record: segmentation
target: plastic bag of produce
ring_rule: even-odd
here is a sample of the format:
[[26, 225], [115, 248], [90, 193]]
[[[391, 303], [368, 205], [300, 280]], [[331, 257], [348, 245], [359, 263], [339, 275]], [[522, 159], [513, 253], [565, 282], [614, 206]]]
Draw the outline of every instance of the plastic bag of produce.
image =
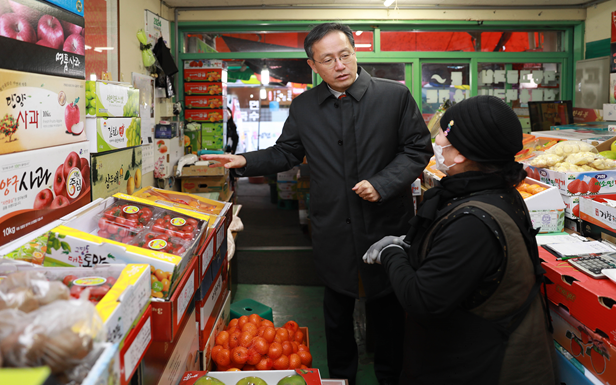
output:
[[0, 310], [5, 309], [16, 309], [28, 313], [57, 300], [65, 300], [69, 298], [69, 289], [62, 282], [52, 281], [48, 281], [43, 272], [27, 271], [19, 271], [11, 274], [0, 282]]
[[598, 153], [595, 147], [585, 142], [579, 141], [564, 141], [556, 144], [550, 148], [545, 151], [545, 153], [554, 154], [564, 157], [577, 153], [582, 152], [589, 152]]
[[7, 309], [0, 311], [0, 338], [0, 353], [3, 359], [3, 366], [14, 367], [32, 367], [45, 365], [50, 367], [53, 373], [65, 373], [71, 370], [88, 358], [92, 351], [95, 343], [102, 343], [106, 335], [103, 323], [94, 305], [86, 300], [58, 300], [29, 313], [24, 313], [17, 309]]

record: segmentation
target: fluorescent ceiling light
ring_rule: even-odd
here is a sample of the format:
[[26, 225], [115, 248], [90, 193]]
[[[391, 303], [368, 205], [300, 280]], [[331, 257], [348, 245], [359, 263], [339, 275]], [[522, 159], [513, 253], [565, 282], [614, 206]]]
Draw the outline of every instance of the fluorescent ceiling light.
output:
[[366, 44], [355, 44], [356, 48], [369, 48], [373, 45], [368, 43]]
[[269, 77], [269, 70], [267, 69], [263, 69], [261, 72], [261, 83], [264, 85], [268, 85], [270, 80]]
[[384, 2], [384, 6], [387, 7], [388, 7], [395, 1], [393, 0], [385, 0]]

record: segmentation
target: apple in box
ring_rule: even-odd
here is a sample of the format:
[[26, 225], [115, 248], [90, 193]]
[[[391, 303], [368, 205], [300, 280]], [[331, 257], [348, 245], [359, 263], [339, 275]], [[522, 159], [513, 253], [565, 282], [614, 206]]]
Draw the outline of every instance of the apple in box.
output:
[[0, 171], [0, 192], [4, 198], [0, 202], [2, 216], [0, 216], [0, 244], [5, 244], [73, 211], [90, 202], [90, 175], [88, 141], [80, 143], [37, 150], [21, 153], [4, 155], [4, 166]]

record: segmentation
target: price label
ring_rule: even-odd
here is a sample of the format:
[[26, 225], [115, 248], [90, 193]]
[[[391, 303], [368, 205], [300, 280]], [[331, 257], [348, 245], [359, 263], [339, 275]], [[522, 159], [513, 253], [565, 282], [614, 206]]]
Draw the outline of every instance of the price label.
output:
[[195, 288], [194, 287], [194, 271], [190, 274], [190, 277], [187, 281], [185, 286], [179, 296], [178, 301], [178, 307], [176, 324], [180, 324], [180, 321], [186, 310], [194, 293]]
[[212, 242], [211, 241], [205, 249], [202, 255], [202, 270], [201, 275], [205, 274], [205, 272], [209, 264], [213, 257], [214, 243]]
[[151, 318], [148, 318], [129, 348], [127, 350], [124, 356], [124, 367], [125, 369], [124, 376], [127, 382], [136, 367], [139, 364], [140, 360], [152, 338], [151, 327]]

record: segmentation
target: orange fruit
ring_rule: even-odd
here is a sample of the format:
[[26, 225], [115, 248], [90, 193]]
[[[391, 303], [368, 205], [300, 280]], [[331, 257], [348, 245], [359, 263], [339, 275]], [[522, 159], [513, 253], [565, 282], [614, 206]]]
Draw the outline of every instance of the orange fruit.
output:
[[297, 355], [298, 354], [300, 356], [302, 364], [307, 366], [310, 367], [312, 362], [312, 357], [309, 351], [298, 351]]
[[226, 331], [221, 331], [216, 337], [215, 341], [216, 345], [219, 345], [227, 349], [229, 348], [229, 333]]
[[231, 362], [231, 354], [229, 350], [230, 349], [224, 349], [224, 348], [220, 350], [216, 356], [216, 360], [215, 361], [217, 365], [224, 366], [229, 366]]
[[257, 314], [251, 314], [249, 317], [249, 322], [257, 326], [260, 326], [261, 320], [262, 318]]
[[288, 356], [284, 355], [281, 355], [280, 357], [274, 360], [273, 364], [273, 368], [277, 370], [285, 370], [289, 368], [289, 360]]
[[221, 345], [217, 345], [212, 348], [211, 354], [210, 356], [212, 360], [216, 361], [216, 356], [221, 349], [222, 351], [223, 347]]
[[231, 351], [231, 359], [233, 363], [240, 365], [242, 365], [246, 363], [248, 359], [248, 349], [242, 346], [234, 347]]
[[298, 346], [298, 351], [309, 351], [309, 350], [308, 346], [305, 345], [301, 343]]
[[261, 360], [255, 367], [258, 370], [270, 370], [273, 366], [273, 361], [270, 357], [266, 356], [263, 356]]
[[250, 332], [243, 332], [240, 334], [239, 341], [239, 346], [241, 346], [247, 348], [252, 344], [253, 336]]
[[258, 353], [253, 347], [249, 349], [248, 350], [248, 359], [246, 363], [251, 365], [255, 365], [259, 363], [262, 357], [262, 354]]
[[289, 369], [295, 369], [300, 368], [300, 367], [302, 364], [301, 359], [299, 355], [295, 353], [291, 353], [293, 354], [289, 355]]
[[229, 348], [232, 349], [238, 346], [240, 341], [239, 340], [242, 332], [236, 331], [232, 333], [231, 333], [229, 337]]
[[278, 358], [282, 355], [282, 346], [279, 342], [274, 342], [270, 344], [267, 355], [274, 360]]
[[288, 329], [282, 328], [278, 328], [276, 331], [275, 341], [281, 343], [289, 340], [289, 333]]
[[241, 329], [242, 333], [247, 332], [251, 334], [253, 336], [257, 335], [258, 329], [258, 328], [254, 323], [248, 322], [244, 324]]
[[296, 321], [290, 320], [285, 323], [284, 328], [288, 329], [289, 331], [295, 333], [298, 329], [299, 327]]
[[281, 344], [283, 351], [283, 355], [284, 355], [288, 356], [293, 353], [293, 347], [290, 341], [285, 341]]
[[261, 324], [261, 326], [271, 327], [274, 328], [274, 326], [273, 322], [266, 319], [262, 319]]
[[238, 324], [237, 324], [241, 329], [245, 323], [248, 322], [248, 316], [244, 315], [238, 319]]
[[273, 343], [276, 336], [276, 330], [272, 327], [267, 327], [263, 334], [263, 338], [269, 343]]
[[270, 344], [265, 338], [261, 337], [256, 337], [253, 339], [253, 343], [252, 348], [254, 348], [259, 354], [263, 355], [268, 353]]
[[226, 370], [228, 371], [241, 371], [241, 369], [233, 367], [228, 369]]
[[294, 341], [291, 342], [291, 343], [293, 347], [293, 352], [296, 353], [298, 352], [299, 348], [299, 343], [298, 343]]
[[304, 335], [302, 331], [298, 330], [294, 333], [293, 340], [299, 343], [303, 343], [304, 341]]
[[229, 323], [227, 327], [227, 331], [228, 330], [232, 328], [235, 328], [237, 325], [239, 320], [236, 318], [234, 319], [232, 319]]
[[300, 367], [300, 369], [309, 369], [306, 365], [302, 364]]

